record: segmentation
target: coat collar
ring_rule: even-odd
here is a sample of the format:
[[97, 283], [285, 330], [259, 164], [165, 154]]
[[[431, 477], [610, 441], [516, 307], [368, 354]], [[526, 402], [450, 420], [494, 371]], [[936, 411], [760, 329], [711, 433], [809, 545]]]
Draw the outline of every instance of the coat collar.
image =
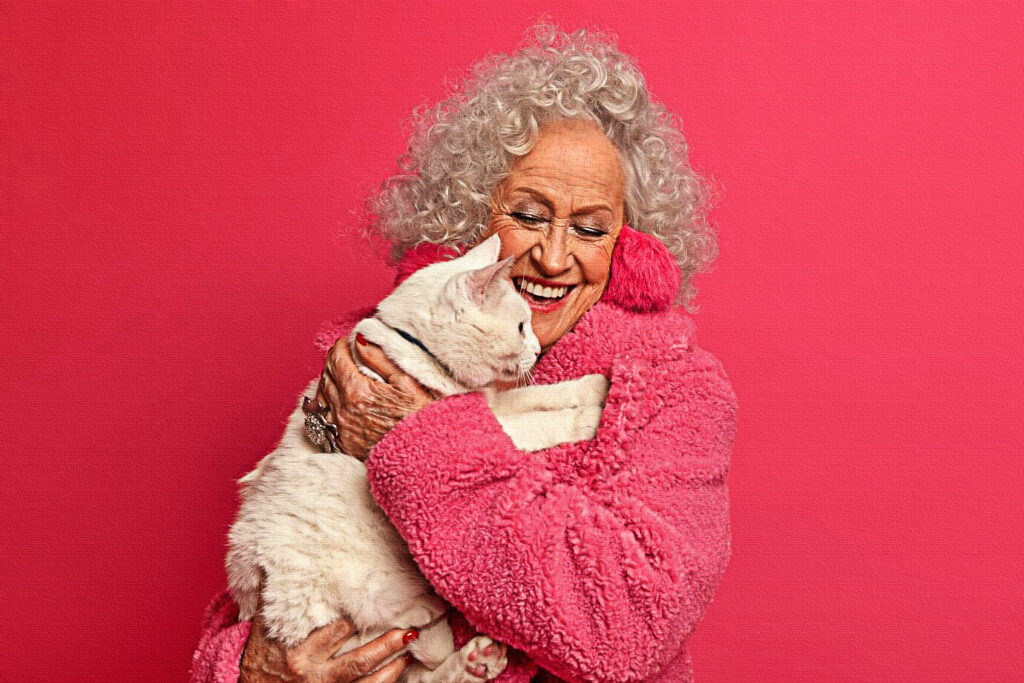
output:
[[[673, 256], [661, 241], [650, 235], [636, 230], [627, 225], [623, 227], [613, 252], [610, 281], [602, 297], [601, 301], [629, 311], [642, 312], [664, 311], [670, 308], [680, 285], [680, 274]], [[415, 271], [429, 264], [458, 256], [460, 252], [456, 248], [425, 243], [408, 250], [397, 264], [396, 286]]]

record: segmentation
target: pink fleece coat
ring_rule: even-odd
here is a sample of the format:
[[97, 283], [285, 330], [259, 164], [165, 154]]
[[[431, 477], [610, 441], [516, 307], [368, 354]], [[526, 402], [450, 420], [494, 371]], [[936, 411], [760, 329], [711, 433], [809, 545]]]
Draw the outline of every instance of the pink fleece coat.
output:
[[[611, 386], [596, 438], [530, 453], [517, 451], [478, 392], [440, 399], [400, 422], [376, 445], [366, 462], [372, 493], [409, 546], [426, 579], [460, 612], [451, 619], [458, 647], [479, 630], [514, 647], [500, 683], [537, 681], [682, 683], [694, 680], [686, 642], [713, 597], [731, 555], [727, 478], [737, 410], [736, 398], [720, 362], [694, 344], [694, 321], [670, 305], [680, 279], [671, 255], [659, 240], [625, 227], [613, 255], [611, 279], [604, 296], [537, 362], [534, 383], [553, 383], [599, 372], [610, 378]], [[237, 622], [237, 605], [223, 592], [207, 608], [192, 671], [193, 683], [235, 681], [250, 622]], [[452, 252], [427, 244], [410, 252], [400, 265], [398, 279]], [[323, 350], [369, 311], [326, 326], [317, 340]]]

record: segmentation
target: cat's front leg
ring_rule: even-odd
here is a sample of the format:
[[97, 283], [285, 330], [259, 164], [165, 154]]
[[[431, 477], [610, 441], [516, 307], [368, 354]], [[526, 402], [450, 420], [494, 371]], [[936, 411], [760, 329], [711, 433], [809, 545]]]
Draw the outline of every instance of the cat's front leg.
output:
[[595, 438], [601, 420], [603, 409], [601, 406], [583, 406], [575, 410], [573, 426], [572, 441], [579, 441], [590, 440]]
[[601, 415], [601, 407], [577, 407], [558, 410], [536, 411], [527, 413], [496, 417], [504, 432], [509, 436], [516, 448], [525, 451], [535, 451], [553, 447], [560, 444], [592, 439], [596, 434]]
[[577, 407], [595, 407], [602, 408], [605, 404], [610, 387], [610, 380], [602, 374], [597, 373], [586, 375], [573, 381]]
[[485, 388], [484, 393], [491, 409], [498, 417], [541, 411], [551, 411], [584, 406], [603, 406], [606, 399], [610, 384], [605, 376], [595, 373], [573, 380], [553, 384], [535, 385], [502, 391]]
[[548, 385], [537, 385], [519, 388], [503, 392], [484, 391], [496, 419], [519, 450], [535, 451], [566, 443], [592, 439], [596, 433], [604, 403], [610, 386], [609, 380], [601, 374], [591, 374], [575, 380]]

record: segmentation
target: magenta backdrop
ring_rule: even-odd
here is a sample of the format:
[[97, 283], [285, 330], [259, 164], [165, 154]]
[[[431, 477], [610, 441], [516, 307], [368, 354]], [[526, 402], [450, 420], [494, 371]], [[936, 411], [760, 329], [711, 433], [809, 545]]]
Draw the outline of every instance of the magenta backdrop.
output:
[[187, 671], [203, 606], [223, 586], [222, 551], [236, 505], [235, 481], [273, 446], [299, 387], [320, 368], [311, 342], [321, 320], [382, 296], [392, 275], [381, 260], [347, 235], [362, 197], [396, 168], [412, 107], [442, 97], [446, 83], [488, 52], [512, 50], [531, 21], [544, 11], [564, 26], [612, 29], [645, 70], [654, 93], [682, 116], [696, 167], [717, 181], [721, 254], [714, 272], [700, 279], [699, 342], [723, 361], [740, 399], [740, 421], [731, 474], [734, 557], [717, 597], [692, 643], [698, 681], [1011, 681], [1024, 669], [1022, 355], [1024, 9], [1017, 3], [834, 8], [789, 2], [697, 7], [595, 2], [515, 2], [515, 9], [355, 3], [332, 7], [169, 3], [132, 6], [7, 3], [0, 9], [0, 310], [2, 414], [1, 680], [182, 681]]

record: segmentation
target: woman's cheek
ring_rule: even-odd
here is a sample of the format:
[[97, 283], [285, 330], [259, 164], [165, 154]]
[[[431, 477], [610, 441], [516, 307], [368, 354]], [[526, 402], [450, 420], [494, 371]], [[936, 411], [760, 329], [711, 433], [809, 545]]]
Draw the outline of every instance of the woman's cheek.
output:
[[587, 281], [597, 284], [603, 289], [609, 280], [611, 262], [615, 244], [615, 240], [611, 240], [606, 243], [592, 245], [586, 252], [581, 264]]
[[523, 230], [507, 217], [498, 217], [490, 223], [488, 231], [483, 237], [483, 240], [494, 234], [498, 234], [501, 242], [501, 247], [498, 260], [513, 256], [519, 259], [531, 247], [535, 240], [531, 232]]

